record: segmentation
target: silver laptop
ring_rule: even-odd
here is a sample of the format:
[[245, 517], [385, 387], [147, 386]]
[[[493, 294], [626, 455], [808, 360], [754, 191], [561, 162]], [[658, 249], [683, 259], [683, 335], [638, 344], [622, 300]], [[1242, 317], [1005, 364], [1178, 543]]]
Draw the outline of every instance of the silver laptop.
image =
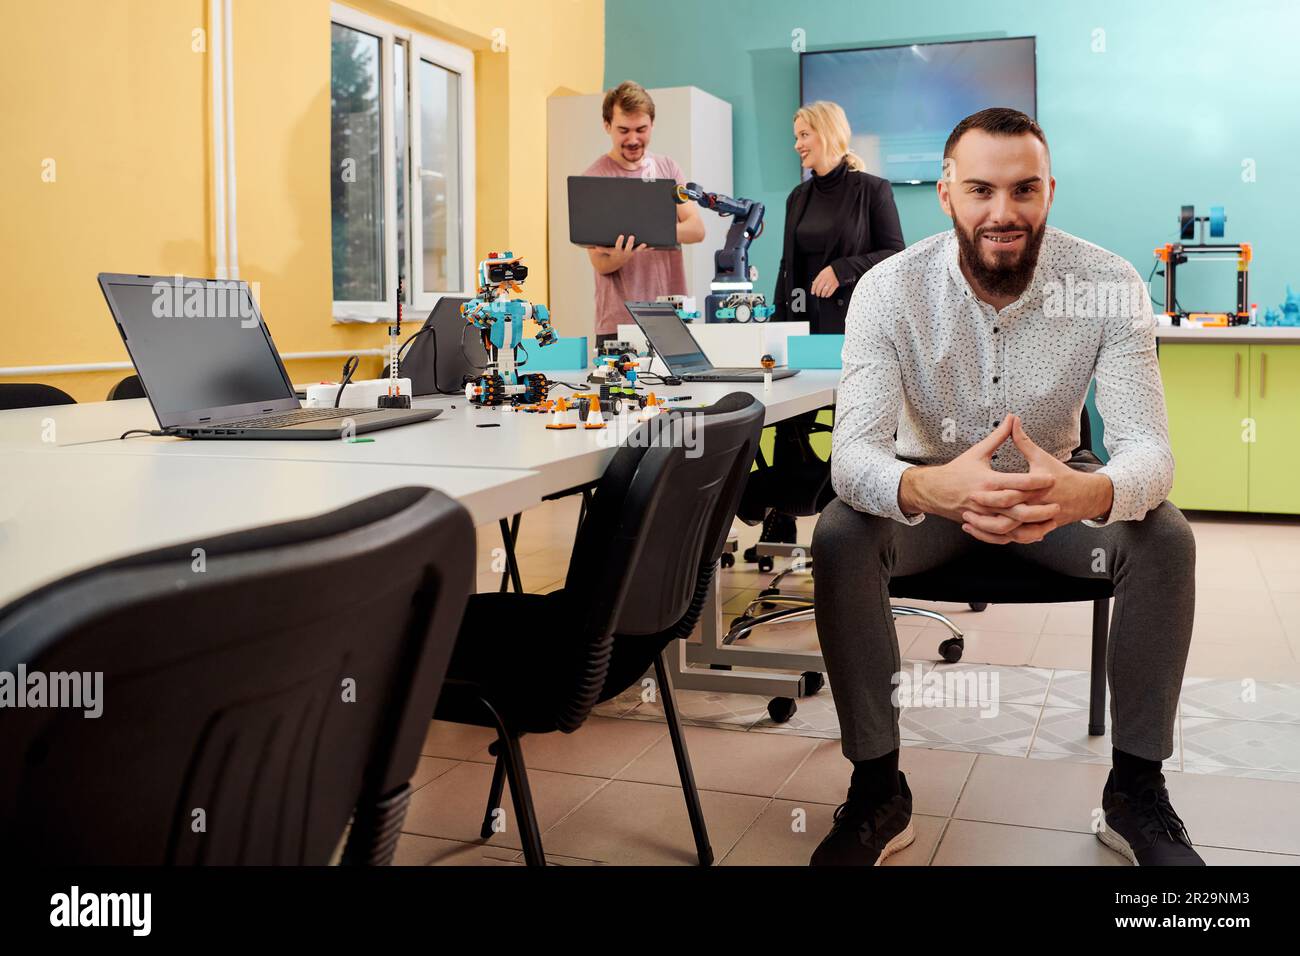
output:
[[434, 419], [441, 409], [302, 408], [247, 284], [240, 281], [101, 273], [97, 279], [162, 430], [171, 435], [201, 439], [267, 439], [324, 440]]
[[[698, 344], [688, 326], [677, 314], [672, 304], [643, 302], [626, 302], [625, 306], [653, 349], [663, 360], [672, 375], [685, 381], [704, 382], [763, 382], [765, 370], [760, 367], [714, 367]], [[783, 379], [797, 374], [798, 369], [776, 368], [771, 371], [773, 379]]]

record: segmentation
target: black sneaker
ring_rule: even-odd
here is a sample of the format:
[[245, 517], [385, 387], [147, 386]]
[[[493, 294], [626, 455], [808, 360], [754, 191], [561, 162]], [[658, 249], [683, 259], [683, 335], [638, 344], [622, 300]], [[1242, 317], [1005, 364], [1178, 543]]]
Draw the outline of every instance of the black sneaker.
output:
[[850, 799], [836, 809], [831, 830], [815, 851], [810, 861], [810, 866], [879, 866], [890, 856], [910, 845], [916, 837], [911, 821], [912, 797], [904, 774], [899, 772], [900, 792], [886, 803], [874, 806]]
[[1114, 789], [1114, 773], [1112, 769], [1104, 788], [1102, 803], [1106, 825], [1096, 834], [1102, 843], [1119, 853], [1138, 866], [1206, 866], [1192, 845], [1183, 823], [1172, 807], [1162, 773], [1144, 782], [1135, 797]]

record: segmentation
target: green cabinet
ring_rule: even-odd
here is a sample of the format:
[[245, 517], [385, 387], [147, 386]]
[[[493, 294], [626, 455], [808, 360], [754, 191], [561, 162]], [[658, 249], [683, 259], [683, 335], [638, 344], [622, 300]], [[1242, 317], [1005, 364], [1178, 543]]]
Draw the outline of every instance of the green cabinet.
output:
[[1254, 420], [1255, 440], [1250, 446], [1249, 510], [1257, 512], [1300, 513], [1300, 482], [1296, 479], [1300, 466], [1300, 345], [1250, 345], [1250, 416]]
[[1175, 480], [1169, 499], [1183, 509], [1300, 513], [1300, 484], [1295, 477], [1300, 461], [1300, 344], [1163, 342], [1158, 350], [1168, 412], [1170, 439], [1175, 461]]

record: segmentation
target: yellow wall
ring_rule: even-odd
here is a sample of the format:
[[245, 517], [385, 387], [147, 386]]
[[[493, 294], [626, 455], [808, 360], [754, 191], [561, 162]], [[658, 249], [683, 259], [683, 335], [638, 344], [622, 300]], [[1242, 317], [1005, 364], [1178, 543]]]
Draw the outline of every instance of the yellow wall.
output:
[[[0, 367], [127, 360], [94, 278], [101, 271], [214, 275], [211, 207], [208, 55], [192, 51], [192, 30], [208, 25], [206, 0], [52, 0], [21, 5], [6, 15], [9, 35], [39, 39], [12, 45], [0, 62], [0, 181], [5, 184], [0, 206], [0, 303]], [[331, 318], [329, 162], [329, 1], [325, 0], [234, 0], [234, 42], [240, 277], [261, 284], [261, 305], [281, 352], [380, 347], [384, 342], [382, 326], [336, 325]], [[546, 98], [552, 94], [599, 92], [603, 73], [603, 0], [355, 0], [354, 8], [476, 50], [476, 255], [507, 246], [524, 255], [532, 270], [525, 290], [534, 301], [546, 301]], [[57, 385], [81, 401], [98, 401], [125, 372], [24, 376]], [[289, 363], [294, 381], [336, 376], [341, 359]], [[493, 29], [505, 28], [505, 51], [492, 51]], [[43, 160], [55, 160], [55, 182], [42, 182]]]

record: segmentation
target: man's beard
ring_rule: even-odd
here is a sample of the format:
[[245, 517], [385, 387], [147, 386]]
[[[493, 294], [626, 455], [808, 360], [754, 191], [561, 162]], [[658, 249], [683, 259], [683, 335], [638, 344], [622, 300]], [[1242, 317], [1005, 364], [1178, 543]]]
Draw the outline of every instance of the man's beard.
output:
[[[1032, 280], [1046, 226], [1045, 221], [1037, 230], [1018, 228], [981, 229], [980, 235], [971, 236], [961, 227], [953, 216], [954, 230], [957, 236], [961, 258], [970, 275], [983, 290], [998, 296], [1021, 296]], [[979, 248], [982, 234], [1027, 231], [1025, 246], [1017, 260], [1004, 265], [988, 266], [980, 255]]]

